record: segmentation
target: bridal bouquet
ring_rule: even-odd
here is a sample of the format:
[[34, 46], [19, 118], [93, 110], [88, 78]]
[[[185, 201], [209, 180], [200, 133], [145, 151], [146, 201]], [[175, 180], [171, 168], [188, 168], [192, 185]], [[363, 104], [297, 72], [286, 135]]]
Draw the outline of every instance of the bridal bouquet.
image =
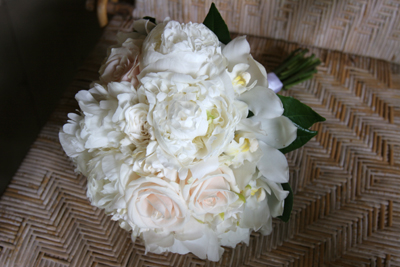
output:
[[223, 253], [223, 246], [235, 247], [240, 242], [248, 243], [251, 231], [259, 231], [267, 236], [272, 230], [272, 218], [279, 217], [286, 221], [290, 214], [292, 197], [289, 182], [288, 162], [283, 154], [301, 146], [317, 133], [307, 129], [315, 122], [323, 120], [317, 113], [295, 99], [278, 95], [269, 88], [265, 68], [251, 57], [249, 44], [244, 35], [230, 40], [229, 31], [213, 4], [203, 24], [192, 23], [184, 24], [167, 19], [163, 23], [155, 24], [155, 20], [147, 17], [134, 23], [132, 33], [118, 33], [118, 44], [110, 48], [106, 59], [100, 69], [100, 77], [90, 90], [77, 92], [76, 98], [80, 107], [79, 114], [71, 113], [59, 136], [63, 149], [76, 165], [78, 171], [87, 177], [87, 195], [94, 206], [104, 209], [123, 228], [131, 232], [133, 241], [139, 236], [144, 242], [147, 252], [161, 253], [168, 251], [183, 254], [191, 252], [201, 258], [218, 261]]

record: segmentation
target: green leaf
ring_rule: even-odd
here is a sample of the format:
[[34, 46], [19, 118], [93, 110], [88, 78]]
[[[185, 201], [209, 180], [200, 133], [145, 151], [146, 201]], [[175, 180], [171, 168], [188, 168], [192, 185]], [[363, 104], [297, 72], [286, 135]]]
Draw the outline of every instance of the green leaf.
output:
[[156, 24], [156, 19], [152, 17], [148, 16], [144, 16], [146, 17], [143, 17], [143, 19], [148, 20], [153, 23]]
[[289, 183], [283, 183], [282, 186], [285, 191], [289, 191], [289, 193], [285, 200], [284, 201], [284, 210], [282, 215], [280, 216], [278, 216], [278, 218], [285, 222], [288, 222], [290, 218], [292, 209], [293, 207], [293, 192], [291, 188]]
[[313, 137], [317, 134], [317, 131], [314, 131], [307, 129], [317, 122], [325, 121], [325, 119], [313, 110], [308, 106], [302, 103], [298, 100], [291, 97], [281, 96], [283, 95], [277, 95], [281, 100], [283, 105], [284, 111], [283, 115], [287, 117], [294, 123], [297, 128], [297, 137], [289, 146], [279, 150], [284, 154], [299, 148], [305, 144]]
[[283, 115], [289, 118], [293, 122], [303, 128], [307, 129], [317, 122], [325, 121], [325, 119], [313, 110], [308, 106], [302, 103], [298, 100], [292, 97], [288, 97], [280, 95], [278, 95], [283, 105], [284, 111]]
[[221, 42], [225, 44], [229, 43], [231, 40], [229, 31], [227, 26], [221, 15], [216, 7], [214, 3], [213, 2], [208, 13], [203, 23], [206, 26], [212, 31], [215, 33], [219, 40]]
[[303, 146], [305, 144], [312, 138], [317, 134], [317, 131], [313, 131], [308, 129], [305, 129], [295, 124], [298, 129], [297, 130], [297, 136], [295, 140], [288, 146], [279, 150], [284, 154], [288, 153]]

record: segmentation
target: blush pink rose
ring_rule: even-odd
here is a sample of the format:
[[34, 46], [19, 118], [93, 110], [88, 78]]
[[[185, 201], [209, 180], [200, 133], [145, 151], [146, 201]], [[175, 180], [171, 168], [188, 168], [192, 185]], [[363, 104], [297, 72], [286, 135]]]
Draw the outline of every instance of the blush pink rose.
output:
[[218, 169], [205, 175], [203, 178], [192, 181], [189, 178], [189, 183], [183, 187], [183, 195], [188, 203], [188, 207], [192, 212], [192, 216], [202, 221], [212, 220], [212, 217], [221, 213], [238, 211], [242, 203], [239, 201], [239, 195], [238, 197], [239, 190], [236, 184], [235, 178], [231, 169], [225, 166], [220, 166]]
[[140, 72], [139, 65], [139, 58], [144, 37], [143, 35], [136, 34], [137, 39], [128, 38], [123, 42], [121, 46], [112, 48], [110, 52], [108, 57], [105, 62], [101, 67], [99, 71], [100, 75], [100, 80], [102, 83], [117, 82], [126, 81], [130, 82], [135, 88], [138, 84], [137, 76]]
[[139, 82], [138, 81], [137, 76], [140, 72], [139, 63], [139, 58], [141, 54], [142, 46], [144, 40], [149, 33], [156, 25], [148, 20], [142, 19], [134, 22], [133, 27], [134, 32], [128, 33], [119, 32], [117, 35], [117, 40], [118, 44], [110, 49], [108, 53], [108, 56], [99, 71], [100, 75], [100, 81], [104, 83], [114, 82], [129, 81], [136, 88]]
[[166, 181], [157, 177], [143, 177], [129, 183], [126, 190], [125, 199], [127, 206], [128, 223], [132, 226], [136, 226], [143, 229], [163, 229], [163, 231], [175, 231], [180, 229], [185, 223], [188, 216], [186, 204], [179, 192], [179, 186], [177, 183]]

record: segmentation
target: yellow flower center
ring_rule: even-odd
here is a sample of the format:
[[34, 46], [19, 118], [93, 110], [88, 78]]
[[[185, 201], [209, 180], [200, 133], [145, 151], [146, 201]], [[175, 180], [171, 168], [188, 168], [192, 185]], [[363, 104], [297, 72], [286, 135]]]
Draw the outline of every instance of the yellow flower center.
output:
[[[250, 142], [248, 138], [245, 138], [243, 143], [240, 147], [240, 151], [242, 152], [246, 152], [250, 150]], [[243, 136], [241, 136], [237, 134], [236, 134], [234, 140], [238, 143], [240, 142], [240, 138]]]
[[257, 192], [261, 190], [261, 188], [257, 188], [259, 189], [251, 189], [251, 196], [254, 196]]
[[232, 81], [233, 85], [238, 85], [245, 86], [247, 85], [247, 81], [245, 79], [242, 75], [238, 75], [233, 81], [233, 83]]
[[213, 123], [213, 121], [216, 117], [209, 111], [207, 111], [207, 120], [209, 124]]
[[247, 138], [245, 139], [243, 144], [240, 148], [242, 152], [246, 152], [250, 150], [250, 142]]

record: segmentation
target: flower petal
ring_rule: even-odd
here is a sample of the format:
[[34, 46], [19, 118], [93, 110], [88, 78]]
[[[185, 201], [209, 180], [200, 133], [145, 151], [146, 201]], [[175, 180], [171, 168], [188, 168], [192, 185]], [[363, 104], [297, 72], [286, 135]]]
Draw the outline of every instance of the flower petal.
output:
[[285, 156], [278, 150], [268, 145], [261, 141], [260, 140], [259, 145], [263, 153], [263, 155], [260, 160], [257, 164], [257, 166], [260, 172], [266, 179], [279, 183], [284, 183], [288, 182], [289, 178], [289, 167]]
[[239, 99], [247, 104], [249, 108], [254, 114], [256, 116], [260, 117], [260, 119], [270, 119], [281, 116], [284, 110], [282, 103], [277, 95], [271, 90], [267, 88], [259, 86], [258, 86], [240, 95]]
[[267, 134], [262, 130], [261, 126], [262, 128], [261, 122], [255, 121], [250, 118], [243, 118], [236, 127], [236, 131], [251, 132], [251, 133], [260, 134]]
[[[219, 162], [217, 157], [211, 157], [207, 159], [206, 159], [195, 165], [190, 167], [190, 170], [194, 179], [199, 179], [203, 177], [208, 173], [210, 173], [216, 170], [219, 166]], [[181, 178], [181, 179], [185, 179], [186, 177], [185, 178]]]
[[249, 228], [255, 231], [257, 231], [266, 224], [271, 223], [271, 218], [267, 201], [267, 198], [259, 202], [256, 197], [251, 197], [246, 200], [245, 207], [243, 211], [239, 225], [243, 228]]
[[221, 244], [222, 246], [226, 246], [234, 248], [239, 242], [243, 242], [247, 245], [249, 245], [250, 231], [250, 229], [246, 228], [237, 227], [235, 231], [231, 231], [233, 230], [224, 233], [219, 236], [221, 239]]
[[231, 71], [233, 68], [233, 66], [239, 63], [247, 63], [247, 60], [250, 53], [250, 46], [247, 40], [246, 41], [246, 36], [239, 36], [227, 44], [222, 51], [222, 54], [227, 58], [229, 62], [228, 69]]
[[282, 216], [284, 209], [284, 201], [287, 196], [289, 193], [289, 191], [284, 191], [281, 185], [282, 184], [270, 182], [269, 181], [267, 182], [271, 189], [272, 189], [273, 193], [272, 195], [268, 197], [268, 203], [272, 217]]
[[252, 76], [249, 82], [249, 84], [251, 84], [256, 81], [257, 81], [257, 86], [260, 86], [268, 88], [268, 84], [267, 75], [265, 68], [265, 67], [258, 62], [250, 55], [249, 59], [248, 60], [249, 67], [248, 72], [251, 73]]
[[256, 169], [256, 164], [255, 162], [251, 162], [246, 160], [240, 167], [236, 168], [232, 168], [232, 170], [236, 179], [237, 184], [240, 190], [244, 190], [244, 189], [249, 183]]
[[274, 217], [280, 216], [283, 214], [284, 208], [284, 201], [290, 192], [288, 191], [283, 190], [282, 185], [279, 183], [273, 182], [269, 180], [264, 177], [262, 177], [257, 181], [265, 190], [270, 192], [267, 194], [268, 204], [268, 205], [270, 209], [271, 216]]
[[261, 128], [265, 134], [260, 133], [256, 133], [256, 137], [260, 140], [277, 149], [283, 148], [289, 145], [296, 139], [297, 133], [297, 128], [290, 119], [284, 116], [279, 117], [271, 119], [264, 119], [257, 116], [250, 118], [255, 122], [261, 123]]

